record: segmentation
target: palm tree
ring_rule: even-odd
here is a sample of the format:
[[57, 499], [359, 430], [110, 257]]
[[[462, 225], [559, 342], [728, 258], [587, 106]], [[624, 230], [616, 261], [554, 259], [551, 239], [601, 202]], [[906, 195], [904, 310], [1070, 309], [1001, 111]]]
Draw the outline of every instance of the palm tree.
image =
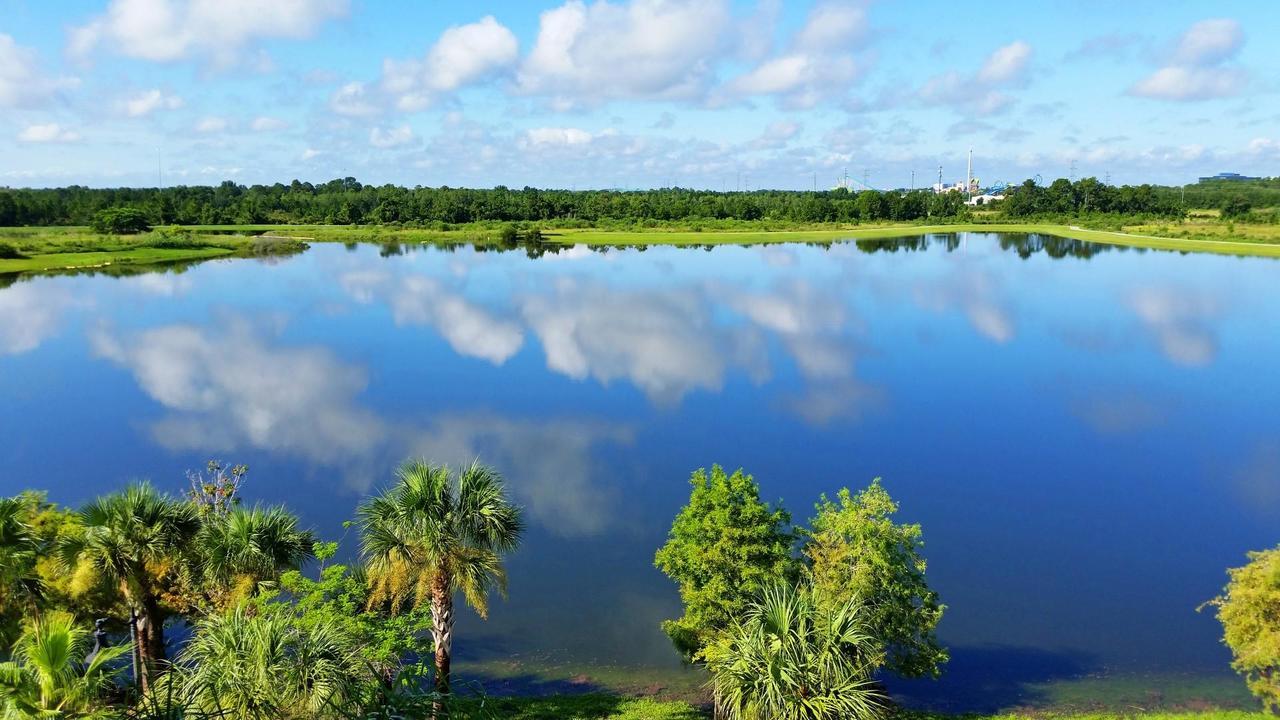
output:
[[135, 628], [140, 680], [145, 692], [166, 656], [164, 629], [166, 614], [160, 599], [160, 581], [171, 576], [187, 555], [201, 523], [193, 504], [174, 500], [158, 492], [147, 483], [135, 483], [121, 492], [101, 497], [88, 504], [80, 512], [81, 527], [62, 541], [63, 558], [69, 565], [86, 561], [99, 572], [117, 583], [132, 612], [137, 614]]
[[199, 555], [198, 562], [205, 591], [213, 596], [213, 605], [225, 608], [263, 583], [277, 580], [284, 571], [298, 568], [313, 556], [315, 540], [312, 532], [298, 529], [298, 518], [283, 508], [247, 508], [233, 507], [225, 513], [210, 513], [205, 515], [195, 545]]
[[416, 605], [431, 603], [436, 692], [448, 694], [454, 617], [453, 595], [460, 591], [469, 605], [482, 617], [487, 617], [487, 596], [495, 588], [505, 597], [506, 581], [501, 555], [516, 548], [524, 528], [520, 509], [507, 499], [503, 481], [494, 469], [475, 463], [454, 473], [447, 467], [410, 459], [397, 468], [397, 483], [361, 506], [358, 515], [362, 531], [362, 552], [367, 565], [371, 587], [370, 604], [389, 603], [394, 611], [407, 600]]
[[165, 680], [180, 684], [179, 696], [190, 699], [196, 709], [223, 717], [248, 718], [314, 718], [341, 715], [342, 710], [359, 704], [360, 692], [370, 678], [369, 670], [361, 660], [356, 644], [331, 621], [301, 627], [284, 614], [250, 615], [242, 605], [229, 613], [208, 616], [196, 626], [194, 637], [180, 656], [178, 669]]
[[0, 498], [0, 602], [0, 607], [33, 610], [43, 593], [43, 584], [35, 569], [36, 562], [41, 551], [41, 542], [24, 519], [26, 506], [21, 497], [15, 498]]
[[86, 628], [78, 626], [70, 613], [54, 611], [30, 621], [14, 646], [11, 661], [0, 664], [0, 707], [6, 720], [24, 718], [47, 720], [94, 717], [104, 713], [97, 703], [116, 671], [110, 663], [130, 649], [126, 646], [104, 648], [87, 658], [92, 645], [92, 635]]
[[856, 600], [828, 610], [815, 601], [810, 591], [784, 586], [770, 587], [724, 637], [704, 651], [709, 669], [717, 716], [732, 720], [821, 720], [878, 718], [885, 712], [887, 700], [871, 676], [883, 662], [883, 650], [866, 627], [865, 610]]

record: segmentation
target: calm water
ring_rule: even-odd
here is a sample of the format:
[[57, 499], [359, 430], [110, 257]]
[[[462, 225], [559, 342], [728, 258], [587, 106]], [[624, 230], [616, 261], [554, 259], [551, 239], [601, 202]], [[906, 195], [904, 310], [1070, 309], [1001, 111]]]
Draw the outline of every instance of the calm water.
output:
[[180, 492], [185, 472], [212, 457], [250, 464], [249, 499], [288, 503], [322, 534], [337, 539], [361, 496], [387, 480], [396, 461], [413, 453], [451, 462], [480, 457], [501, 467], [532, 522], [527, 542], [511, 562], [511, 600], [496, 605], [488, 623], [465, 620], [458, 651], [476, 660], [536, 653], [570, 662], [672, 667], [679, 663], [657, 624], [679, 612], [676, 590], [651, 564], [695, 468], [716, 462], [754, 472], [767, 499], [782, 498], [798, 519], [807, 517], [817, 496], [881, 476], [909, 519], [924, 524], [930, 579], [949, 606], [940, 634], [955, 650], [954, 673], [1004, 672], [1039, 664], [1049, 673], [1222, 673], [1228, 661], [1212, 616], [1194, 612], [1248, 551], [1280, 542], [1280, 282], [1275, 261], [1111, 250], [1084, 257], [1018, 250], [1013, 239], [970, 234], [909, 241], [914, 251], [866, 253], [855, 244], [595, 252], [580, 248], [544, 257], [426, 249], [383, 258], [377, 247], [325, 245], [280, 262], [218, 261], [177, 273], [37, 278], [0, 290], [0, 492], [42, 486], [57, 501], [76, 504], [139, 476]]

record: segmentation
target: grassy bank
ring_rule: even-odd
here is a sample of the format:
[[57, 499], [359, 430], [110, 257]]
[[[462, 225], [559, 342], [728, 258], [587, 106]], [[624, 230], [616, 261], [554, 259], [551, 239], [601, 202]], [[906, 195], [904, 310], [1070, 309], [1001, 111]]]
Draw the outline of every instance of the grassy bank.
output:
[[[466, 709], [488, 716], [514, 720], [708, 720], [712, 715], [704, 708], [677, 701], [660, 701], [644, 698], [625, 698], [604, 694], [589, 694], [540, 698], [509, 698], [489, 699], [466, 704]], [[1176, 712], [1147, 712], [1136, 709], [1121, 709], [1102, 712], [1062, 712], [1029, 709], [991, 715], [973, 714], [959, 715], [910, 711], [898, 711], [889, 716], [888, 720], [1015, 720], [1025, 718], [1064, 720], [1119, 720], [1123, 718], [1139, 718], [1143, 720], [1272, 720], [1274, 716], [1259, 712], [1223, 710], [1191, 710]]]
[[[485, 224], [439, 229], [374, 226], [198, 226], [176, 230], [163, 230], [132, 236], [98, 235], [84, 228], [0, 228], [0, 250], [15, 250], [18, 257], [0, 259], [0, 274], [106, 267], [114, 265], [147, 266], [224, 257], [291, 253], [304, 249], [309, 242], [396, 244], [499, 244], [502, 224]], [[1196, 217], [1179, 224], [1125, 226], [1121, 232], [1061, 224], [976, 222], [965, 224], [789, 227], [775, 230], [762, 223], [744, 223], [741, 229], [703, 229], [684, 227], [661, 227], [638, 229], [612, 229], [542, 228], [543, 242], [600, 246], [707, 246], [887, 239], [914, 235], [971, 232], [1036, 233], [1116, 246], [1248, 256], [1280, 257], [1280, 226], [1234, 224], [1207, 217]]]
[[136, 235], [103, 235], [78, 227], [53, 228], [0, 228], [0, 274], [6, 274], [95, 268], [160, 266], [232, 256], [245, 257], [296, 253], [306, 249], [306, 242], [289, 238], [275, 238], [246, 233], [217, 234], [183, 229], [179, 231], [162, 230]]

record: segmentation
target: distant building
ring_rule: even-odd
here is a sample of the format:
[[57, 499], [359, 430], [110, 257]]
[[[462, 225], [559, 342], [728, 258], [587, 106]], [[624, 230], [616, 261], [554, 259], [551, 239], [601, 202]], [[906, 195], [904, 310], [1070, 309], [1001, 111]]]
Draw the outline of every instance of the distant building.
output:
[[1005, 199], [1005, 195], [1001, 194], [983, 193], [972, 197], [966, 201], [966, 204], [972, 206], [981, 206], [990, 205], [991, 203]]
[[1259, 180], [1262, 178], [1249, 176], [1244, 176], [1237, 173], [1229, 172], [1225, 172], [1212, 176], [1198, 178], [1200, 182], [1225, 181], [1252, 181]]

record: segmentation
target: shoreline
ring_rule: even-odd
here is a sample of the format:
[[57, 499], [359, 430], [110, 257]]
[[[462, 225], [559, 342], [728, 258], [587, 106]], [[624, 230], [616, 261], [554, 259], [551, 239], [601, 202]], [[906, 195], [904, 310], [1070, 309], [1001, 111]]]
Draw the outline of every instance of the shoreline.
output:
[[[1280, 243], [1198, 239], [1090, 229], [1075, 225], [1031, 223], [969, 223], [934, 225], [900, 225], [782, 230], [690, 230], [653, 228], [641, 230], [579, 229], [548, 229], [541, 240], [546, 244], [602, 246], [684, 246], [773, 244], [895, 239], [923, 235], [969, 233], [1002, 233], [1039, 234], [1122, 247], [1254, 257], [1280, 257]], [[185, 248], [147, 246], [145, 242], [129, 245], [126, 239], [113, 239], [122, 249], [35, 253], [19, 259], [0, 259], [0, 275], [68, 271], [80, 269], [142, 268], [226, 257], [241, 257], [253, 241], [304, 237], [311, 242], [408, 243], [463, 243], [496, 244], [492, 231], [486, 229], [432, 230], [379, 226], [281, 226], [211, 226], [191, 228], [195, 235], [209, 238], [209, 243]], [[78, 228], [19, 228], [20, 233], [44, 232], [46, 245], [56, 249], [61, 234], [71, 238]], [[0, 227], [0, 243], [11, 237]], [[224, 233], [237, 230], [244, 234], [232, 235]], [[67, 245], [74, 248], [77, 243], [67, 240]]]

